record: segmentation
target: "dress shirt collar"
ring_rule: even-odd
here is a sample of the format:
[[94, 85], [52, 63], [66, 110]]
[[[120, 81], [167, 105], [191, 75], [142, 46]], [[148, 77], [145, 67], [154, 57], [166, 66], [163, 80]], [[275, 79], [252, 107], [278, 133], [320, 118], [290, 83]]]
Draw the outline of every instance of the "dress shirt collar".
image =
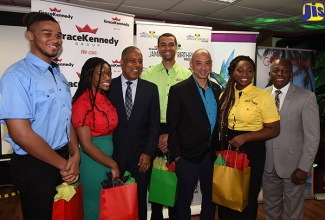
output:
[[138, 78], [134, 80], [128, 80], [122, 75], [124, 74], [121, 74], [121, 81], [122, 85], [126, 85], [126, 82], [128, 81], [132, 82], [131, 87], [135, 86], [136, 87], [137, 86]]
[[253, 83], [251, 83], [243, 89], [241, 90], [236, 89], [236, 84], [235, 87], [235, 97], [238, 97], [239, 92], [241, 92], [246, 95], [248, 95], [254, 88], [254, 87]]
[[[288, 91], [289, 87], [291, 83], [289, 82], [287, 85], [280, 89], [281, 93], [281, 96], [282, 94], [284, 98], [285, 97]], [[275, 96], [275, 91], [278, 90], [278, 89], [273, 86], [275, 85], [272, 85], [272, 93], [271, 91], [272, 96]]]

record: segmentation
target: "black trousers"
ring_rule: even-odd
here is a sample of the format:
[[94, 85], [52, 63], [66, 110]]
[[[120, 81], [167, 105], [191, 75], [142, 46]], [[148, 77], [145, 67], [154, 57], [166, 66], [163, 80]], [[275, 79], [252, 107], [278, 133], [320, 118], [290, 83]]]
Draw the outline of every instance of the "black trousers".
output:
[[[23, 216], [24, 220], [52, 220], [52, 212], [54, 197], [57, 192], [56, 191], [55, 187], [63, 182], [60, 174], [60, 170], [30, 155], [18, 155], [14, 153], [12, 156], [10, 164], [10, 171], [12, 180], [15, 187], [19, 190], [20, 194], [21, 204]], [[68, 150], [58, 152], [60, 155], [66, 159], [68, 159]]]
[[176, 172], [178, 180], [177, 184], [178, 186], [178, 192], [176, 204], [177, 210], [180, 212], [177, 212], [177, 220], [191, 220], [191, 208], [190, 208], [195, 188], [200, 179], [200, 187], [202, 194], [201, 208], [200, 215], [200, 219], [205, 220], [214, 220], [216, 211], [216, 204], [212, 202], [212, 188], [213, 168], [213, 164], [211, 160], [210, 152], [206, 152], [205, 156], [200, 163], [194, 164], [182, 157], [177, 161], [176, 166]]
[[[258, 207], [258, 203], [257, 199], [260, 191], [264, 169], [266, 155], [265, 141], [253, 141], [251, 142], [247, 142], [239, 149], [246, 153], [250, 162], [249, 166], [251, 167], [251, 172], [249, 190], [249, 198], [247, 207], [242, 212], [236, 211], [220, 205], [218, 207], [218, 216], [220, 220], [231, 220], [235, 219], [246, 220], [255, 220], [257, 216]], [[228, 140], [230, 140], [234, 137], [245, 132], [238, 131], [228, 130]]]

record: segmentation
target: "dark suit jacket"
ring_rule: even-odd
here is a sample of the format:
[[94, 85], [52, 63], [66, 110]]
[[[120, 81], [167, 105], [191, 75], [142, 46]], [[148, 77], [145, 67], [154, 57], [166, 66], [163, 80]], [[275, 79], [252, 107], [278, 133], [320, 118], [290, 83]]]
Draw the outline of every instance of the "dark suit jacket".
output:
[[127, 163], [137, 167], [140, 155], [144, 153], [153, 157], [158, 144], [160, 123], [160, 111], [158, 89], [156, 85], [147, 81], [143, 80], [139, 78], [137, 83], [136, 94], [132, 110], [129, 121], [127, 119], [122, 91], [121, 76], [118, 77], [113, 79], [109, 92], [108, 97], [111, 102], [116, 109], [118, 114], [118, 124], [113, 134], [113, 138], [114, 150], [113, 157], [116, 161], [121, 169], [125, 168], [126, 164]]
[[[214, 160], [215, 156], [214, 150], [217, 148], [219, 142], [218, 133], [218, 125], [217, 121], [212, 134], [211, 139], [210, 138], [211, 131], [210, 124], [206, 110], [193, 76], [190, 76], [189, 78], [171, 87], [169, 93], [167, 113], [167, 126], [169, 135], [168, 142], [169, 150], [171, 151], [173, 158], [181, 156], [193, 163], [199, 163], [203, 158], [210, 144], [211, 159]], [[213, 82], [211, 82], [214, 95], [217, 102], [218, 103], [220, 92], [220, 87]], [[218, 104], [217, 113], [217, 119], [219, 114], [219, 106]]]

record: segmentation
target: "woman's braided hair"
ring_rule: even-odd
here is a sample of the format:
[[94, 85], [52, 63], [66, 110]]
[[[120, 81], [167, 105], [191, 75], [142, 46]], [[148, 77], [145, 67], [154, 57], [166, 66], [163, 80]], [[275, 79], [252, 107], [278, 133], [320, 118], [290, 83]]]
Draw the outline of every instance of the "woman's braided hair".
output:
[[235, 102], [235, 80], [233, 76], [233, 74], [235, 70], [236, 65], [241, 61], [248, 61], [253, 65], [253, 69], [255, 73], [256, 69], [254, 61], [248, 56], [245, 56], [241, 55], [234, 58], [229, 65], [228, 70], [229, 78], [224, 91], [220, 99], [220, 108], [219, 127], [220, 135], [221, 147], [222, 149], [226, 149], [228, 145], [227, 142], [228, 117], [231, 109], [233, 106]]
[[[100, 81], [100, 77], [101, 79], [102, 73], [103, 65], [106, 64], [111, 68], [110, 64], [106, 61], [104, 59], [97, 57], [92, 57], [87, 60], [84, 64], [81, 70], [80, 78], [77, 90], [74, 95], [72, 99], [72, 103], [73, 103], [86, 91], [87, 91], [90, 98], [91, 109], [87, 111], [83, 120], [83, 125], [84, 125], [86, 118], [86, 116], [96, 108], [96, 109], [104, 114], [109, 123], [108, 118], [105, 112], [99, 109], [96, 104], [96, 95], [97, 97]], [[96, 87], [95, 94], [93, 91], [92, 86], [92, 82], [94, 70], [97, 66], [100, 66], [100, 73], [98, 82]], [[94, 113], [93, 116], [93, 124], [95, 127], [95, 122]]]

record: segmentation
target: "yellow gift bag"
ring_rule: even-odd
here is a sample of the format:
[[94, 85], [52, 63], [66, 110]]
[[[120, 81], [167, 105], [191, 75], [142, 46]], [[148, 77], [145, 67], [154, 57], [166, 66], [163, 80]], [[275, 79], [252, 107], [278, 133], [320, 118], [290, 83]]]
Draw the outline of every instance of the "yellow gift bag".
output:
[[250, 179], [250, 167], [248, 167], [242, 171], [238, 169], [226, 166], [218, 165], [214, 165], [213, 180], [212, 198], [213, 202], [226, 207], [242, 212], [248, 204], [248, 199]]

